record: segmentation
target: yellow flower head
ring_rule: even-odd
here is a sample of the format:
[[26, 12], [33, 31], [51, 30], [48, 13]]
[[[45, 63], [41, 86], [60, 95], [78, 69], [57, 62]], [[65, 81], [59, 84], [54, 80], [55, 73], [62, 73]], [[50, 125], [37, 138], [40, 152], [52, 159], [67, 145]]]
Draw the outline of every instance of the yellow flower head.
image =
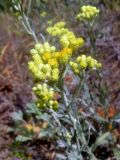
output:
[[28, 62], [28, 68], [33, 72], [31, 73], [36, 73], [37, 72], [37, 68], [34, 62], [35, 61], [32, 61]]
[[62, 56], [63, 55], [66, 55], [71, 56], [72, 54], [72, 50], [69, 48], [63, 48], [61, 51]]
[[54, 57], [57, 61], [59, 58], [60, 52], [54, 52], [52, 53], [52, 57]]
[[52, 58], [48, 60], [48, 64], [53, 68], [57, 68], [59, 64], [58, 63], [56, 59], [54, 58]]
[[48, 60], [52, 58], [52, 57], [51, 53], [47, 52], [45, 52], [42, 56], [42, 60], [45, 60], [43, 61], [48, 62]]
[[53, 36], [59, 36], [60, 38], [60, 44], [63, 45], [61, 46], [65, 48], [65, 47], [73, 49], [77, 49], [82, 46], [83, 46], [84, 42], [83, 38], [79, 37], [81, 38], [76, 38], [75, 34], [69, 30], [70, 29], [65, 28], [65, 23], [63, 22], [59, 22], [54, 25], [55, 26], [49, 27], [47, 29], [48, 33], [52, 35]]
[[38, 51], [35, 49], [31, 49], [30, 52], [31, 55], [38, 54]]
[[59, 56], [59, 62], [65, 64], [66, 64], [71, 57], [72, 55], [72, 49], [68, 48], [64, 48], [60, 51]]
[[33, 60], [36, 65], [43, 63], [43, 62], [39, 54], [33, 54], [32, 57]]
[[35, 44], [35, 45], [34, 49], [31, 50], [31, 54], [34, 54], [36, 52], [41, 55], [45, 52], [50, 52], [50, 53], [55, 51], [56, 50], [55, 46], [49, 46], [51, 45], [47, 42], [43, 43], [44, 44], [39, 43]]
[[68, 32], [65, 34], [61, 36], [60, 41], [61, 45], [64, 47], [68, 47], [75, 50], [75, 49], [79, 49], [78, 48], [83, 46], [84, 45], [84, 41], [83, 38], [79, 37], [81, 38], [76, 38], [74, 34], [75, 33], [68, 31], [70, 32]]
[[50, 27], [47, 28], [47, 32], [53, 36], [59, 36], [67, 32], [68, 30], [69, 29], [65, 28], [65, 22], [61, 21], [61, 22], [56, 23], [54, 26]]
[[92, 58], [92, 57], [84, 55], [80, 55], [82, 56], [78, 56], [75, 61], [70, 61], [70, 63], [69, 63], [72, 69], [75, 74], [79, 74], [81, 70], [85, 70], [86, 68], [95, 69], [99, 69], [101, 67], [101, 63], [98, 63], [97, 60]]
[[[35, 44], [35, 46], [30, 52], [32, 56], [32, 60], [28, 63], [29, 68], [31, 71], [35, 79], [42, 81], [48, 81], [46, 82], [52, 81], [53, 77], [52, 73], [52, 69], [60, 67], [59, 66], [59, 64], [57, 58], [58, 60], [58, 54], [54, 54], [58, 52], [55, 52], [56, 49], [55, 46], [51, 46], [48, 42], [46, 42], [42, 44], [40, 43]], [[53, 78], [55, 79], [57, 80], [59, 78]]]
[[64, 47], [69, 47], [70, 43], [67, 35], [66, 34], [62, 36], [61, 36], [60, 40], [60, 44]]
[[64, 21], [61, 21], [57, 23], [53, 26], [59, 28], [60, 28], [60, 29], [64, 27], [66, 25]]
[[54, 110], [58, 109], [58, 103], [55, 99], [54, 101], [54, 90], [53, 88], [49, 88], [47, 84], [45, 83], [42, 84], [44, 85], [37, 84], [34, 88], [33, 86], [33, 90], [37, 97], [37, 99], [36, 103], [39, 108], [43, 109], [47, 108], [56, 109]]
[[41, 55], [44, 51], [43, 45], [40, 43], [39, 43], [35, 44], [35, 46], [34, 50], [35, 50]]
[[99, 12], [99, 8], [98, 10], [95, 6], [86, 5], [88, 6], [83, 6], [81, 7], [81, 11], [77, 16], [78, 19], [81, 20], [88, 20], [86, 21], [91, 20], [89, 21], [94, 20], [95, 17], [98, 16]]
[[56, 68], [52, 70], [52, 81], [58, 81], [59, 77], [59, 70]]
[[53, 110], [58, 110], [58, 102], [54, 100], [55, 101], [51, 100], [49, 102], [50, 108], [55, 109]]

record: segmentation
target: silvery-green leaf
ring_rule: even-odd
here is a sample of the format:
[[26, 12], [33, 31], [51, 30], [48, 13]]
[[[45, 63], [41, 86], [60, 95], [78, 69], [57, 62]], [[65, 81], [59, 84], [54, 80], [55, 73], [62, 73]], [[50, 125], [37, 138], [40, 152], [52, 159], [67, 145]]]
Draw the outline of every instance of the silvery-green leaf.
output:
[[9, 127], [8, 126], [7, 132], [13, 132], [15, 130], [13, 128]]
[[108, 141], [106, 141], [109, 136], [110, 136], [110, 132], [107, 132], [103, 134], [96, 139], [95, 143], [91, 146], [91, 150], [94, 151], [98, 146], [106, 143]]
[[38, 136], [40, 138], [48, 136], [48, 131], [43, 130], [41, 131], [40, 132]]
[[23, 121], [23, 114], [20, 110], [17, 112], [12, 113], [11, 118], [12, 116], [13, 120], [18, 121]]
[[47, 137], [52, 137], [54, 134], [55, 133], [53, 129], [52, 128], [49, 128], [41, 130], [38, 136], [38, 138]]
[[23, 142], [28, 141], [32, 139], [31, 137], [28, 137], [20, 135], [16, 137], [16, 141]]
[[66, 160], [67, 159], [64, 155], [60, 154], [56, 154], [56, 156], [55, 160]]
[[45, 113], [41, 115], [40, 118], [41, 119], [48, 122], [50, 118], [50, 116], [46, 113]]
[[80, 154], [78, 154], [77, 150], [75, 151], [71, 151], [68, 155], [68, 160], [79, 160], [77, 159], [82, 160], [82, 158]]
[[120, 160], [120, 150], [117, 148], [116, 148], [113, 150], [115, 158], [118, 160]]
[[33, 103], [29, 103], [27, 104], [27, 108], [26, 112], [29, 113], [36, 114], [37, 113], [38, 115], [38, 111], [39, 111], [35, 104]]
[[114, 121], [118, 123], [120, 123], [120, 119], [115, 119]]

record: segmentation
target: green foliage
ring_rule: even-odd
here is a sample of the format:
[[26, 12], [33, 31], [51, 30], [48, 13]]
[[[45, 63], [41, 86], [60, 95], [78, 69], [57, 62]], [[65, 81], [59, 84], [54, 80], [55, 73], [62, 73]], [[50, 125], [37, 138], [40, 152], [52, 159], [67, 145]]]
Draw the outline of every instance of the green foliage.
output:
[[8, 10], [12, 5], [12, 1], [10, 0], [1, 0], [0, 3], [0, 9], [1, 11], [6, 10]]
[[17, 5], [22, 1], [20, 0], [1, 0], [0, 3], [0, 9], [3, 11], [11, 11], [9, 10], [14, 11], [18, 10]]

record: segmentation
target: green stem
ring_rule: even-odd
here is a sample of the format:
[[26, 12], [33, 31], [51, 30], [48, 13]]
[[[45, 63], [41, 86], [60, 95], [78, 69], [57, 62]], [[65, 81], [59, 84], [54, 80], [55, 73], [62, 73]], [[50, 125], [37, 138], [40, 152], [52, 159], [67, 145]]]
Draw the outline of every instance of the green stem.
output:
[[93, 51], [91, 52], [91, 56], [94, 57], [95, 57], [97, 53], [96, 44], [95, 45], [96, 41], [96, 38], [94, 34], [93, 27], [94, 26], [89, 25], [88, 28], [88, 33], [90, 40], [91, 46]]
[[28, 5], [27, 14], [27, 18], [30, 13], [31, 11], [32, 0], [28, 0]]
[[[70, 103], [69, 102], [69, 106], [73, 104], [75, 99], [82, 88], [84, 83], [84, 73], [82, 73], [81, 77], [80, 75], [80, 80], [79, 85], [74, 94]], [[67, 107], [68, 107], [68, 106], [67, 105]]]
[[84, 143], [85, 148], [86, 146], [86, 151], [89, 155], [91, 160], [97, 160], [93, 153], [92, 152], [89, 146], [88, 145], [87, 141], [85, 136], [80, 122], [77, 116], [77, 121], [79, 125], [81, 136], [80, 135], [81, 139], [80, 140], [83, 145]]
[[27, 16], [23, 13], [22, 22], [23, 26], [28, 34], [31, 35], [32, 35], [33, 38], [36, 43], [38, 42], [38, 40], [34, 30], [32, 29]]
[[60, 79], [57, 84], [58, 88], [63, 91], [64, 91], [63, 86], [64, 86], [63, 82], [64, 84], [63, 77], [64, 79], [64, 74], [66, 69], [66, 65], [64, 65], [61, 72], [59, 76], [60, 78]]

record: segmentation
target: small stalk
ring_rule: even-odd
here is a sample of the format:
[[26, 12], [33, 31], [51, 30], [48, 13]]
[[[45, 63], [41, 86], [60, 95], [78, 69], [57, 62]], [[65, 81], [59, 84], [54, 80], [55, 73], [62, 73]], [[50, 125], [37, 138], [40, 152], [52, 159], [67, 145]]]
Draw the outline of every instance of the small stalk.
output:
[[70, 103], [69, 102], [69, 106], [73, 104], [76, 97], [82, 88], [84, 83], [84, 74], [83, 71], [81, 76], [78, 77], [80, 77], [80, 81], [77, 89], [74, 94]]
[[22, 23], [26, 31], [30, 36], [31, 34], [33, 38], [36, 43], [38, 42], [38, 40], [34, 30], [32, 29], [28, 19], [28, 17], [25, 17], [27, 16], [23, 13], [22, 19]]
[[95, 57], [97, 53], [96, 42], [96, 38], [94, 34], [93, 27], [93, 25], [89, 24], [88, 29], [88, 35], [90, 39], [90, 43], [92, 48], [91, 56], [94, 57]]

